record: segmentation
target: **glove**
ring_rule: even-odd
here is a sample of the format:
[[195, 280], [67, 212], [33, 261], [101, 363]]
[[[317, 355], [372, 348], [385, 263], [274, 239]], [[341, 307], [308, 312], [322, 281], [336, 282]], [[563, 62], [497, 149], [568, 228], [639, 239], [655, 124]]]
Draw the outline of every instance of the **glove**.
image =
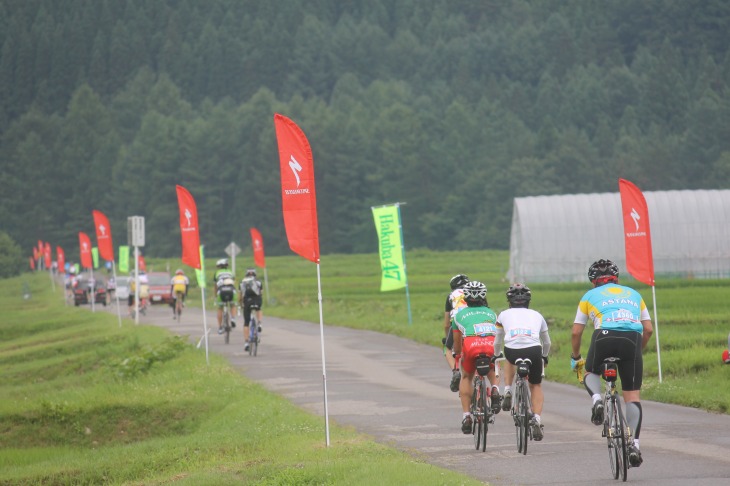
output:
[[548, 364], [549, 359], [548, 356], [542, 356], [543, 361], [544, 363], [545, 368]]
[[504, 353], [502, 352], [500, 352], [500, 354], [492, 357], [491, 362], [494, 363], [498, 360], [500, 359], [504, 359]]
[[580, 355], [576, 358], [571, 355], [571, 370], [576, 372], [581, 370], [584, 368], [585, 362], [585, 361]]
[[442, 345], [445, 346], [446, 342], [446, 338], [445, 337], [441, 339]]

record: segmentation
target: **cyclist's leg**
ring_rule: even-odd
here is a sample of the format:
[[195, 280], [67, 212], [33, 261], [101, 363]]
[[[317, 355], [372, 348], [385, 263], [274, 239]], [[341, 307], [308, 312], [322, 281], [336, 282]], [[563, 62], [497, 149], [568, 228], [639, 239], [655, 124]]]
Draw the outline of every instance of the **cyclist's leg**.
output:
[[460, 361], [461, 377], [459, 388], [460, 399], [462, 406], [462, 410], [465, 415], [469, 414], [469, 408], [474, 389], [473, 386], [473, 382], [474, 374], [476, 371], [475, 355], [473, 353], [473, 348], [466, 345], [473, 337], [468, 337], [464, 339], [464, 345], [462, 349], [462, 357]]
[[598, 329], [593, 332], [588, 352], [586, 357], [585, 370], [584, 385], [588, 393], [592, 397], [591, 422], [595, 425], [603, 424], [604, 408], [601, 391], [602, 387], [601, 382], [601, 369], [603, 365], [603, 360], [611, 355], [610, 344], [605, 338], [602, 330]]
[[633, 443], [628, 444], [629, 448], [629, 459], [632, 466], [637, 468], [643, 461], [639, 448], [639, 439], [643, 414], [643, 409], [640, 402], [640, 391], [643, 375], [643, 360], [641, 350], [641, 333], [627, 332], [620, 335], [621, 349], [619, 368], [619, 375], [623, 392], [623, 396], [626, 407], [626, 420], [633, 438]]
[[222, 323], [223, 315], [223, 303], [220, 297], [220, 295], [216, 295], [217, 316], [218, 328], [218, 333], [221, 334], [223, 333]]

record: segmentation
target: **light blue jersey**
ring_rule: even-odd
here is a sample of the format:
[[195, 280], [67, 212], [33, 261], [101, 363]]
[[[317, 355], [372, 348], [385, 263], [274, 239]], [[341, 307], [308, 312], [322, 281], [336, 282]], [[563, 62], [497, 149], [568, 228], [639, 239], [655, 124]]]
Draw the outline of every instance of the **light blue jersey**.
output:
[[650, 319], [649, 313], [641, 295], [632, 288], [610, 283], [595, 288], [587, 292], [580, 301], [574, 323], [586, 325], [589, 319], [592, 320], [595, 329], [602, 329], [624, 331], [635, 331], [643, 334], [643, 326], [641, 321]]

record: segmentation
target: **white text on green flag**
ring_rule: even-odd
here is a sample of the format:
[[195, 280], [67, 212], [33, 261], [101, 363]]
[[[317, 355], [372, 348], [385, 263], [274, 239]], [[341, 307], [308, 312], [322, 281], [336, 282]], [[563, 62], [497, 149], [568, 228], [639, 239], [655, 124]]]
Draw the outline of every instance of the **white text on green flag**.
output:
[[381, 284], [381, 291], [389, 291], [406, 287], [407, 283], [403, 254], [399, 212], [397, 205], [372, 208], [376, 228], [379, 242], [379, 253], [382, 273]]

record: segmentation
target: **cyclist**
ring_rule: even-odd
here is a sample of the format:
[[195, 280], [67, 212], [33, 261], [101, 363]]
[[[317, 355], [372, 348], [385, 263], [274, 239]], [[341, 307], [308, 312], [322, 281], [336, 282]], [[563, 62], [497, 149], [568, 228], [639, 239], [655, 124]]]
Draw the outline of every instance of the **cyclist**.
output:
[[[213, 280], [216, 290], [217, 322], [218, 320], [218, 334], [223, 334], [224, 331], [222, 326], [223, 314], [223, 308], [226, 302], [235, 300], [235, 277], [228, 268], [228, 259], [223, 258], [216, 262], [216, 270], [214, 273]], [[235, 317], [235, 306], [231, 306], [231, 317]], [[235, 327], [235, 321], [231, 320], [231, 327]], [[228, 297], [230, 291], [232, 294], [229, 301]]]
[[[643, 461], [639, 447], [639, 439], [643, 414], [640, 399], [643, 371], [642, 351], [646, 346], [653, 332], [652, 322], [643, 298], [636, 290], [618, 284], [619, 268], [610, 260], [601, 259], [593, 263], [588, 270], [588, 277], [594, 287], [580, 299], [572, 331], [571, 369], [578, 371], [585, 365], [585, 386], [593, 401], [591, 421], [596, 425], [602, 425], [604, 412], [601, 394], [601, 367], [605, 358], [616, 357], [620, 359], [618, 370], [626, 406], [626, 418], [634, 437], [633, 444], [629, 444], [629, 462], [632, 467], [638, 467]], [[586, 359], [582, 359], [580, 352], [582, 334], [590, 319], [594, 328]]]
[[173, 297], [173, 319], [176, 319], [177, 314], [181, 314], [183, 305], [188, 292], [189, 280], [182, 269], [177, 269], [171, 280], [171, 288], [170, 292]]
[[[462, 432], [469, 435], [472, 431], [473, 419], [469, 410], [470, 402], [474, 391], [473, 386], [473, 380], [476, 369], [476, 359], [480, 353], [490, 357], [494, 356], [494, 341], [496, 333], [496, 315], [493, 310], [489, 308], [486, 297], [487, 289], [485, 284], [477, 281], [470, 281], [464, 285], [463, 296], [467, 306], [459, 310], [455, 316], [452, 324], [454, 341], [453, 354], [461, 369], [460, 394], [463, 414], [462, 425]], [[498, 380], [495, 375], [493, 363], [487, 376], [492, 386], [491, 396], [493, 413], [499, 413], [501, 400], [498, 390]]]
[[447, 363], [452, 371], [452, 376], [450, 384], [450, 388], [452, 392], [458, 392], [461, 376], [460, 370], [455, 364], [455, 360], [452, 355], [453, 343], [453, 337], [452, 320], [457, 311], [466, 306], [463, 297], [463, 286], [469, 282], [469, 278], [463, 274], [458, 274], [450, 279], [450, 286], [451, 290], [446, 300], [443, 325], [445, 337], [442, 341], [445, 347], [445, 355]]
[[256, 278], [256, 270], [253, 268], [248, 268], [245, 275], [240, 284], [240, 291], [239, 302], [243, 310], [244, 326], [243, 330], [245, 341], [245, 350], [248, 351], [249, 347], [249, 330], [251, 319], [251, 311], [255, 309], [256, 315], [256, 319], [258, 324], [257, 328], [258, 332], [262, 331], [261, 325], [262, 321], [262, 282]]
[[514, 365], [517, 359], [530, 359], [531, 365], [528, 377], [533, 415], [531, 422], [533, 440], [540, 441], [543, 437], [543, 428], [540, 415], [543, 407], [544, 397], [541, 385], [543, 365], [547, 365], [549, 352], [551, 343], [546, 322], [544, 318], [539, 312], [529, 309], [531, 298], [531, 290], [523, 284], [517, 283], [509, 287], [506, 293], [509, 308], [498, 315], [496, 324], [497, 332], [495, 343], [495, 355], [499, 356], [503, 350], [506, 359], [505, 368], [505, 383], [502, 410], [506, 411], [510, 410], [512, 397], [511, 389], [514, 379], [515, 370]]

